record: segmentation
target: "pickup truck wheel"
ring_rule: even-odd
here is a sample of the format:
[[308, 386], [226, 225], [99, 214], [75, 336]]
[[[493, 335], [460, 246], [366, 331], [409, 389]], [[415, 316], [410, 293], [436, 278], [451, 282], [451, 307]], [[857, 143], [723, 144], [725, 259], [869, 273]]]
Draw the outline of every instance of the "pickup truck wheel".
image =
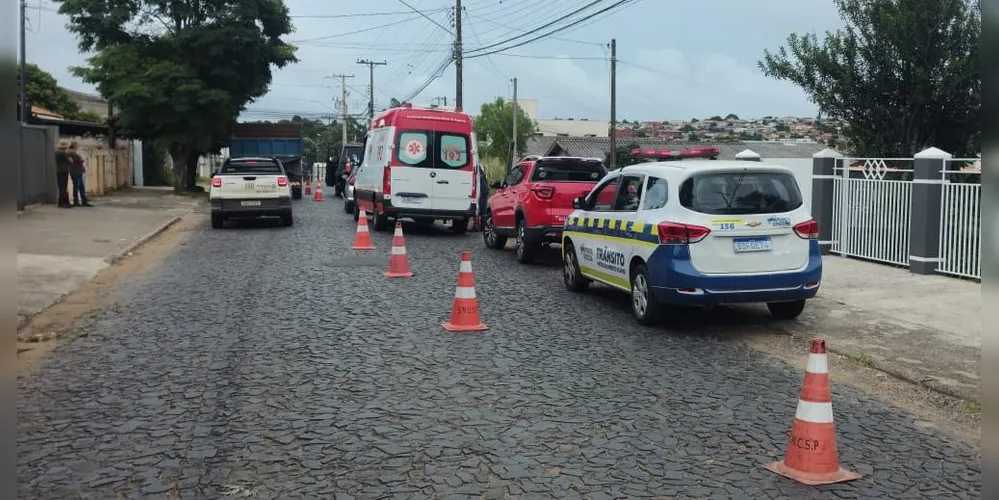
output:
[[352, 212], [353, 218], [355, 222], [358, 222], [360, 217], [360, 209], [356, 202], [352, 204]]
[[347, 213], [353, 213], [353, 207], [352, 203], [348, 200], [344, 198], [343, 208], [344, 206], [344, 212]]
[[302, 193], [302, 188], [298, 187], [299, 188], [292, 188], [292, 198], [296, 200], [302, 199], [303, 194]]
[[528, 264], [533, 262], [539, 248], [537, 244], [528, 240], [526, 226], [526, 222], [521, 218], [517, 223], [516, 254], [518, 261], [524, 264]]
[[452, 222], [451, 231], [456, 234], [465, 234], [468, 229], [468, 218], [462, 218], [458, 219], [454, 219]]
[[567, 241], [563, 249], [563, 276], [566, 288], [570, 291], [578, 293], [586, 291], [589, 287], [590, 281], [581, 274], [575, 250], [571, 241]]
[[486, 247], [492, 249], [500, 249], [504, 248], [507, 242], [507, 237], [500, 235], [495, 231], [494, 222], [491, 213], [487, 212], [483, 218], [482, 229], [483, 239]]
[[374, 230], [380, 232], [388, 230], [388, 218], [384, 214], [380, 214], [376, 205], [372, 212], [372, 226]]
[[224, 226], [224, 217], [220, 214], [211, 214], [211, 225], [213, 229], [222, 229]]

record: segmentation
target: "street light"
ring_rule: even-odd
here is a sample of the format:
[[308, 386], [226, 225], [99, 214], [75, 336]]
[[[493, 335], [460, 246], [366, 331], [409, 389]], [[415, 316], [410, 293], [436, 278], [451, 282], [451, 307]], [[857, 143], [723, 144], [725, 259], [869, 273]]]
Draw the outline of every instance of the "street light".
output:
[[[317, 143], [312, 139], [308, 137], [303, 137], [304, 140], [312, 144], [316, 153], [316, 160], [318, 160], [319, 154], [319, 147]], [[313, 179], [313, 181], [318, 182], [318, 179], [314, 170], [313, 170], [311, 165], [309, 165], [309, 171]], [[317, 161], [313, 163], [318, 163]], [[306, 158], [307, 161], [307, 155]]]

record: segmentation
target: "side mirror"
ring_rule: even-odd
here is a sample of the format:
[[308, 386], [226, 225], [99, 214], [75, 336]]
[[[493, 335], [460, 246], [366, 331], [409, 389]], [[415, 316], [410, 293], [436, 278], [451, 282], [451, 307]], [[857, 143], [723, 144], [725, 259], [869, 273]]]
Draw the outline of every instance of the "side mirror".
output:
[[572, 205], [573, 209], [583, 209], [585, 206], [585, 197], [581, 196], [574, 199], [573, 200]]
[[503, 188], [503, 182], [501, 181], [495, 181], [490, 184], [490, 188], [495, 189], [499, 189]]

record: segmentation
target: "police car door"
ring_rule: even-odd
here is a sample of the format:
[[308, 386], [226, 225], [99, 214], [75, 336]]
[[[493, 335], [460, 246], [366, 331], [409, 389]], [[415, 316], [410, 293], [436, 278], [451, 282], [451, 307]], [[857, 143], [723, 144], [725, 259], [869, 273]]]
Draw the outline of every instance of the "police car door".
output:
[[632, 232], [629, 228], [629, 223], [634, 223], [638, 215], [645, 178], [644, 174], [624, 174], [621, 178], [616, 194], [613, 209], [601, 223], [614, 245], [604, 254], [605, 271], [612, 273], [616, 280], [614, 284], [630, 289], [630, 262], [638, 246]]
[[614, 286], [628, 288], [628, 282], [622, 283], [618, 269], [620, 265], [620, 259], [623, 255], [620, 249], [622, 245], [620, 239], [614, 237], [608, 229], [607, 220], [612, 216], [620, 177], [612, 173], [595, 188], [587, 198], [587, 205], [579, 232], [583, 233], [583, 241], [578, 244], [578, 259], [581, 273], [588, 277]]

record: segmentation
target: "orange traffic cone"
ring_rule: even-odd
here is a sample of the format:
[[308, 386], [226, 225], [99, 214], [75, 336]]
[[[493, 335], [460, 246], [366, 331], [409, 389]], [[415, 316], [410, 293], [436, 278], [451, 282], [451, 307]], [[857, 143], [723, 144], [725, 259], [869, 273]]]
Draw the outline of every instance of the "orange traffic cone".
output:
[[487, 329], [486, 325], [481, 322], [478, 308], [471, 262], [471, 253], [467, 250], [462, 252], [462, 257], [452, 309], [450, 321], [441, 324], [445, 330], [453, 332], [482, 331]]
[[803, 384], [785, 455], [784, 460], [767, 465], [766, 469], [807, 485], [824, 485], [860, 479], [861, 475], [841, 468], [838, 457], [825, 343], [825, 339], [813, 339]]
[[359, 213], [358, 224], [356, 229], [355, 238], [353, 249], [358, 250], [374, 250], [375, 248], [371, 239], [370, 233], [368, 229], [366, 214], [364, 209], [359, 209]]
[[401, 222], [396, 222], [390, 256], [389, 267], [384, 274], [385, 277], [392, 278], [412, 277], [414, 274], [409, 269]]
[[319, 202], [320, 202], [324, 201], [324, 199], [321, 186], [318, 182], [315, 189], [314, 200], [314, 201]]
[[304, 193], [306, 195], [310, 195], [312, 194], [311, 185], [311, 180], [307, 179], [305, 184]]

